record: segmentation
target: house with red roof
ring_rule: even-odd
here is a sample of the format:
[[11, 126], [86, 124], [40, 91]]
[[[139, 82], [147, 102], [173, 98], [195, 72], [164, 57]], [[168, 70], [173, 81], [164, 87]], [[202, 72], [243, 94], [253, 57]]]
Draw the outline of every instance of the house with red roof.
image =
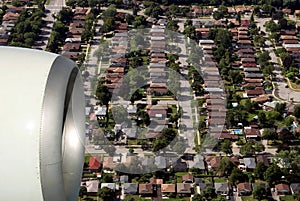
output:
[[95, 157], [91, 156], [89, 162], [89, 170], [94, 171], [94, 172], [98, 171], [101, 166], [101, 158], [99, 157]]

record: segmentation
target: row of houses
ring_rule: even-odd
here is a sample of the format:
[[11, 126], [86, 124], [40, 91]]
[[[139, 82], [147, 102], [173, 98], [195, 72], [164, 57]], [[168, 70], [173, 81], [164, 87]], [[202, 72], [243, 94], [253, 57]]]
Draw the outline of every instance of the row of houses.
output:
[[148, 94], [158, 95], [162, 95], [167, 93], [168, 91], [166, 83], [167, 83], [168, 75], [168, 71], [166, 67], [166, 63], [167, 61], [165, 53], [166, 40], [165, 31], [165, 25], [153, 25], [150, 31], [150, 62], [149, 66], [150, 80], [150, 87], [148, 90]]
[[226, 113], [227, 109], [226, 108], [225, 98], [226, 96], [223, 87], [223, 83], [218, 69], [217, 64], [214, 59], [213, 51], [216, 47], [213, 40], [201, 39], [199, 41], [199, 45], [203, 51], [202, 66], [199, 70], [201, 71], [202, 77], [204, 81], [204, 87], [205, 93], [204, 97], [206, 101], [205, 105], [207, 112], [208, 117], [207, 118], [207, 127], [209, 127], [209, 132], [211, 136], [218, 138], [222, 135], [222, 132], [225, 121]]
[[[256, 183], [252, 184], [247, 182], [238, 183], [235, 187], [228, 182], [205, 183], [201, 178], [195, 178], [191, 172], [186, 174], [181, 177], [181, 183], [165, 184], [162, 179], [150, 179], [150, 183], [129, 183], [129, 175], [123, 175], [120, 176], [116, 175], [113, 178], [114, 183], [104, 183], [100, 184], [98, 180], [88, 181], [83, 180], [82, 186], [90, 187], [94, 185], [101, 188], [106, 187], [110, 188], [115, 191], [119, 191], [119, 185], [115, 183], [120, 183], [123, 189], [125, 194], [137, 194], [149, 197], [155, 196], [161, 194], [166, 196], [170, 193], [175, 193], [188, 196], [194, 193], [192, 188], [196, 185], [199, 186], [201, 191], [208, 187], [215, 187], [216, 194], [225, 195], [229, 195], [233, 191], [237, 191], [239, 195], [246, 195], [251, 194], [253, 189], [258, 185], [263, 186], [269, 192], [269, 188], [266, 184], [260, 183]], [[270, 165], [270, 157], [265, 155], [259, 155], [255, 158], [247, 157], [239, 159], [234, 156], [228, 158], [241, 169], [253, 170], [256, 166], [256, 164], [261, 162], [268, 166]], [[207, 163], [207, 167], [212, 170], [217, 170], [221, 160], [221, 156], [206, 156], [205, 158], [197, 155], [193, 160], [187, 160], [186, 162], [195, 168], [201, 168], [201, 164], [196, 167], [192, 165], [201, 162], [203, 163]], [[289, 185], [285, 183], [280, 183], [275, 185], [275, 190], [278, 195], [288, 194], [292, 193], [293, 194], [298, 191], [300, 187], [300, 183], [292, 183]], [[88, 168], [92, 171], [97, 171], [101, 168], [102, 162], [100, 157], [91, 157]], [[160, 160], [148, 161], [150, 163], [163, 162]], [[176, 171], [184, 171], [184, 169], [176, 169]], [[105, 167], [105, 161], [103, 161], [103, 170]], [[99, 188], [94, 188], [94, 194]], [[95, 183], [92, 185], [89, 183]]]
[[[128, 48], [129, 43], [128, 42], [130, 37], [127, 31], [128, 25], [126, 22], [116, 21], [115, 24], [114, 36], [112, 37], [110, 49], [111, 54], [109, 62], [109, 66], [106, 70], [105, 79], [105, 84], [108, 88], [110, 93], [112, 93], [118, 86], [120, 81], [124, 76], [126, 72], [128, 67], [127, 64], [127, 58], [125, 58], [125, 54], [127, 53], [129, 46]], [[117, 13], [118, 16], [121, 13]]]
[[296, 37], [297, 31], [295, 30], [281, 30], [280, 33], [279, 44], [283, 44], [282, 45], [285, 49], [294, 59], [294, 66], [298, 67], [299, 69], [300, 65], [300, 45], [297, 35]]
[[[218, 11], [218, 8], [216, 8], [204, 7], [204, 8], [193, 5], [191, 8], [191, 15], [194, 17], [209, 16], [213, 14], [214, 12]], [[241, 14], [245, 14], [250, 13], [253, 11], [253, 7], [249, 6], [238, 6], [234, 7], [228, 7], [228, 12], [227, 10], [228, 16], [229, 17], [235, 17], [238, 13]]]
[[82, 48], [81, 40], [81, 36], [84, 30], [86, 16], [90, 13], [90, 9], [78, 8], [78, 9], [73, 10], [74, 14], [72, 21], [69, 25], [69, 31], [67, 32], [67, 36], [65, 40], [64, 44], [61, 49], [61, 55], [62, 55], [74, 61], [77, 61], [80, 54], [81, 54]]
[[[234, 34], [233, 43], [237, 43], [237, 48], [235, 53], [237, 54], [240, 59], [240, 63], [236, 63], [241, 66], [238, 66], [238, 68], [243, 70], [243, 87], [245, 88], [245, 92], [244, 97], [249, 98], [263, 97], [267, 98], [268, 97], [263, 95], [265, 95], [265, 91], [263, 85], [263, 81], [264, 77], [259, 66], [256, 61], [256, 56], [250, 35], [247, 27], [240, 27], [236, 30], [232, 30], [234, 29], [229, 30]], [[234, 65], [233, 68], [235, 67]]]
[[24, 7], [20, 7], [8, 6], [7, 10], [6, 8], [6, 13], [3, 15], [2, 22], [0, 26], [0, 45], [3, 46], [7, 46], [9, 42], [9, 37], [11, 29], [14, 27], [16, 21], [20, 15], [20, 12], [24, 9], [25, 9]]

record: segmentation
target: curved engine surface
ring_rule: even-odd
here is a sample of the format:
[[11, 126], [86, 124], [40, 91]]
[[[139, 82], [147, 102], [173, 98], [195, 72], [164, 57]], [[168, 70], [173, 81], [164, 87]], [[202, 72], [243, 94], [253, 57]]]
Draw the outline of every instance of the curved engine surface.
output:
[[77, 201], [84, 158], [84, 123], [85, 119], [84, 110], [85, 103], [81, 75], [75, 63], [61, 56], [55, 54], [29, 49], [9, 47], [0, 47], [0, 66], [1, 71], [0, 85], [1, 89], [0, 112], [1, 125], [0, 130], [1, 139], [0, 146], [1, 176], [0, 183], [1, 189], [0, 200], [61, 201]]

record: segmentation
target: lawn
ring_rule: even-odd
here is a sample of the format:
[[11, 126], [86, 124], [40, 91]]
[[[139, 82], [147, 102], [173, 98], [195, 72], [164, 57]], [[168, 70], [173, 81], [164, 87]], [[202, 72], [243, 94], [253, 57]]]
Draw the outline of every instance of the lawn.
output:
[[[242, 197], [242, 201], [257, 201], [259, 200], [255, 199], [251, 196], [242, 196], [241, 199]], [[262, 201], [269, 201], [267, 199], [263, 199]]]
[[300, 91], [300, 85], [293, 82], [290, 82], [291, 86], [298, 91]]
[[176, 198], [172, 198], [166, 199], [169, 201], [190, 201], [190, 197], [185, 197], [179, 198], [180, 197]]
[[215, 183], [222, 183], [227, 182], [227, 179], [223, 177], [218, 178], [220, 177], [215, 177], [214, 179]]
[[279, 198], [281, 199], [279, 200], [284, 201], [296, 201], [296, 200], [293, 195], [287, 195]]

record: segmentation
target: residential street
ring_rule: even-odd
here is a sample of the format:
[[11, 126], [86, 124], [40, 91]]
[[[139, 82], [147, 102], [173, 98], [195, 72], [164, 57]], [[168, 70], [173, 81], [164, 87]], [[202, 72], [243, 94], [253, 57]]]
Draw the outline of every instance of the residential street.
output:
[[[274, 94], [278, 94], [280, 98], [286, 101], [290, 101], [291, 99], [292, 98], [294, 102], [300, 102], [300, 92], [292, 90], [292, 89], [286, 87], [287, 84], [285, 80], [283, 75], [281, 74], [281, 70], [278, 63], [278, 59], [275, 54], [274, 51], [274, 49], [271, 42], [268, 38], [266, 35], [265, 39], [266, 39], [265, 45], [266, 43], [265, 50], [268, 51], [271, 58], [271, 62], [273, 62], [275, 70], [272, 72], [276, 75], [275, 80], [273, 83], [274, 84], [276, 83], [278, 87]], [[260, 27], [260, 30], [266, 33], [267, 35], [266, 29], [265, 25], [264, 27], [265, 22], [269, 21], [272, 18], [258, 18], [254, 20], [257, 22], [258, 27]]]

